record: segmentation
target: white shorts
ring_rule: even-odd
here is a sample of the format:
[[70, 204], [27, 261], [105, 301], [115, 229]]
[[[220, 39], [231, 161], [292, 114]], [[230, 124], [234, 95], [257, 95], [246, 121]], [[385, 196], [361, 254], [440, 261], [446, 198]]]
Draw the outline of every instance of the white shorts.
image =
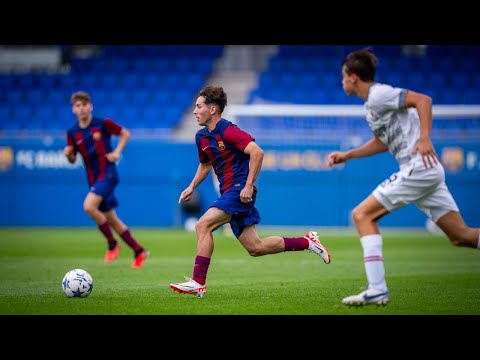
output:
[[407, 164], [401, 168], [399, 172], [393, 174], [378, 186], [372, 193], [377, 200], [390, 212], [400, 208], [410, 203], [414, 203], [423, 212], [435, 223], [444, 215], [451, 211], [459, 212], [458, 207], [445, 182], [445, 172], [443, 166], [439, 163], [432, 168], [425, 168], [421, 157], [419, 154]]

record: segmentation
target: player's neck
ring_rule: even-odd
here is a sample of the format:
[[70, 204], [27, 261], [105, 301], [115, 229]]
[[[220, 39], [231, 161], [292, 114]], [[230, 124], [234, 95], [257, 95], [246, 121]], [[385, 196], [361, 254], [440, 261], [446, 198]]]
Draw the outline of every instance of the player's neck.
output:
[[207, 124], [206, 125], [207, 128], [209, 132], [211, 132], [216, 128], [217, 124], [221, 119], [221, 116], [217, 116], [219, 117], [212, 117], [211, 121]]
[[83, 119], [80, 119], [79, 117], [78, 121], [80, 128], [87, 128], [90, 124], [92, 119], [92, 115], [90, 114], [87, 118]]
[[367, 101], [370, 87], [376, 82], [363, 82], [363, 81], [359, 83], [358, 86], [357, 96], [361, 98], [362, 100]]

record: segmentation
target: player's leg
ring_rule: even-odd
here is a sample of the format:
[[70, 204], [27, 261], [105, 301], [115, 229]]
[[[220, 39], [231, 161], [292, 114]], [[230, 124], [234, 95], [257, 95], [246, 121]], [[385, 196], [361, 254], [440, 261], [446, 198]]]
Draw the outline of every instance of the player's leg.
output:
[[383, 251], [383, 241], [378, 228], [377, 221], [383, 216], [412, 202], [417, 202], [436, 189], [444, 178], [443, 167], [425, 168], [420, 156], [405, 166], [397, 173], [393, 174], [376, 188], [371, 195], [353, 210], [352, 216], [359, 234], [363, 250], [364, 264], [368, 282], [368, 288], [363, 292], [343, 299], [343, 303], [350, 305], [377, 304], [385, 304], [390, 300], [385, 278]]
[[230, 224], [233, 232], [250, 255], [255, 257], [287, 251], [299, 251], [308, 250], [320, 256], [326, 264], [330, 263], [331, 258], [327, 248], [320, 243], [317, 233], [313, 231], [307, 232], [304, 236], [298, 237], [286, 237], [273, 235], [260, 239], [256, 227], [260, 220], [260, 216], [257, 209], [253, 206], [247, 214], [241, 215], [233, 215]]
[[479, 229], [468, 227], [465, 223], [460, 213], [457, 205], [452, 195], [448, 189], [445, 183], [441, 183], [429, 196], [417, 201], [416, 204], [426, 215], [430, 217], [433, 222], [437, 224], [447, 236], [454, 246], [464, 247], [479, 248]]
[[140, 268], [143, 264], [144, 260], [148, 257], [149, 253], [148, 250], [144, 249], [133, 236], [128, 228], [118, 217], [113, 205], [115, 203], [117, 203], [116, 199], [111, 199], [115, 197], [112, 193], [109, 198], [105, 199], [105, 208], [110, 209], [105, 211], [105, 214], [109, 223], [118, 235], [119, 234], [123, 241], [131, 248], [134, 253], [134, 261], [131, 266], [133, 268]]
[[[279, 236], [270, 236], [263, 239], [260, 239], [257, 232], [256, 225], [251, 225], [243, 228], [238, 238], [240, 242], [250, 255], [255, 257], [287, 251], [284, 238]], [[295, 249], [292, 248], [290, 251], [303, 250], [308, 247], [308, 241], [304, 238], [298, 238]], [[237, 228], [235, 221], [232, 221], [232, 229]]]
[[196, 222], [197, 252], [194, 265], [192, 278], [186, 277], [187, 282], [181, 283], [171, 283], [170, 286], [173, 290], [181, 293], [194, 295], [198, 297], [204, 297], [206, 290], [206, 280], [211, 258], [214, 248], [214, 242], [212, 233], [222, 225], [230, 221], [232, 215], [216, 207], [212, 207]]
[[480, 249], [480, 229], [477, 229], [467, 226], [459, 212], [451, 211], [441, 217], [436, 223], [448, 237], [451, 242], [456, 246], [463, 247], [468, 247]]
[[368, 283], [367, 289], [359, 294], [347, 297], [343, 299], [343, 303], [349, 305], [378, 304], [386, 304], [389, 300], [389, 295], [386, 283], [384, 266], [383, 251], [383, 240], [378, 228], [377, 222], [380, 218], [388, 213], [388, 210], [371, 194], [353, 210], [352, 215], [358, 232], [360, 236], [360, 240], [363, 250], [364, 266]]
[[95, 221], [98, 226], [106, 222], [107, 220], [103, 212], [99, 210], [99, 207], [104, 198], [100, 195], [92, 192], [89, 192], [84, 200], [83, 207], [85, 212]]
[[103, 197], [102, 196], [92, 192], [89, 192], [85, 198], [83, 206], [85, 211], [96, 223], [99, 230], [104, 236], [107, 239], [108, 245], [107, 251], [104, 259], [106, 263], [113, 261], [118, 255], [118, 244], [112, 233], [108, 220], [104, 213], [99, 209], [103, 201]]

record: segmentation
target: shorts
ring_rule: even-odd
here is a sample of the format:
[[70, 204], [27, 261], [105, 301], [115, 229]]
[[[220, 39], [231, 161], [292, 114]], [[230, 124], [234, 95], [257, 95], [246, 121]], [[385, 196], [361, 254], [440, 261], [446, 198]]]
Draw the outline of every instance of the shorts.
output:
[[451, 211], [459, 212], [458, 207], [445, 182], [445, 172], [443, 166], [439, 163], [432, 168], [426, 168], [419, 154], [407, 164], [401, 168], [399, 172], [393, 174], [379, 185], [372, 193], [377, 200], [390, 212], [398, 209], [412, 202], [435, 223], [444, 215]]
[[232, 215], [230, 222], [233, 233], [238, 239], [245, 227], [260, 223], [260, 213], [254, 206], [256, 201], [257, 189], [255, 186], [251, 202], [245, 203], [241, 202], [240, 197], [240, 190], [235, 190], [231, 189], [223, 194], [216, 200], [214, 202], [211, 207], [216, 207]]
[[114, 190], [118, 183], [118, 179], [112, 179], [108, 180], [97, 180], [89, 190], [97, 195], [102, 196], [103, 199], [99, 206], [99, 211], [106, 212], [112, 210], [118, 206], [118, 201], [114, 194]]

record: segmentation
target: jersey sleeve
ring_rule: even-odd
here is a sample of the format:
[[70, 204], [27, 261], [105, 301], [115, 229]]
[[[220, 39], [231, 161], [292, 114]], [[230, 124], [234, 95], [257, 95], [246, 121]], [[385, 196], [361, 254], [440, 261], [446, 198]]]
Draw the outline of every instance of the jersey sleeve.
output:
[[73, 152], [72, 154], [76, 155], [77, 151], [77, 147], [75, 143], [74, 139], [68, 131], [67, 134], [67, 145], [73, 147]]
[[121, 126], [112, 120], [108, 118], [107, 117], [104, 121], [104, 123], [105, 129], [108, 134], [119, 135], [122, 129], [122, 126]]
[[255, 140], [251, 135], [240, 129], [235, 125], [231, 125], [226, 128], [224, 132], [223, 137], [228, 143], [232, 144], [239, 150], [243, 152], [247, 146], [250, 142]]
[[405, 109], [406, 107], [405, 102], [406, 98], [407, 90], [402, 88], [394, 87], [387, 85], [383, 85], [371, 93], [368, 100], [368, 106], [373, 109], [380, 113], [387, 111]]

